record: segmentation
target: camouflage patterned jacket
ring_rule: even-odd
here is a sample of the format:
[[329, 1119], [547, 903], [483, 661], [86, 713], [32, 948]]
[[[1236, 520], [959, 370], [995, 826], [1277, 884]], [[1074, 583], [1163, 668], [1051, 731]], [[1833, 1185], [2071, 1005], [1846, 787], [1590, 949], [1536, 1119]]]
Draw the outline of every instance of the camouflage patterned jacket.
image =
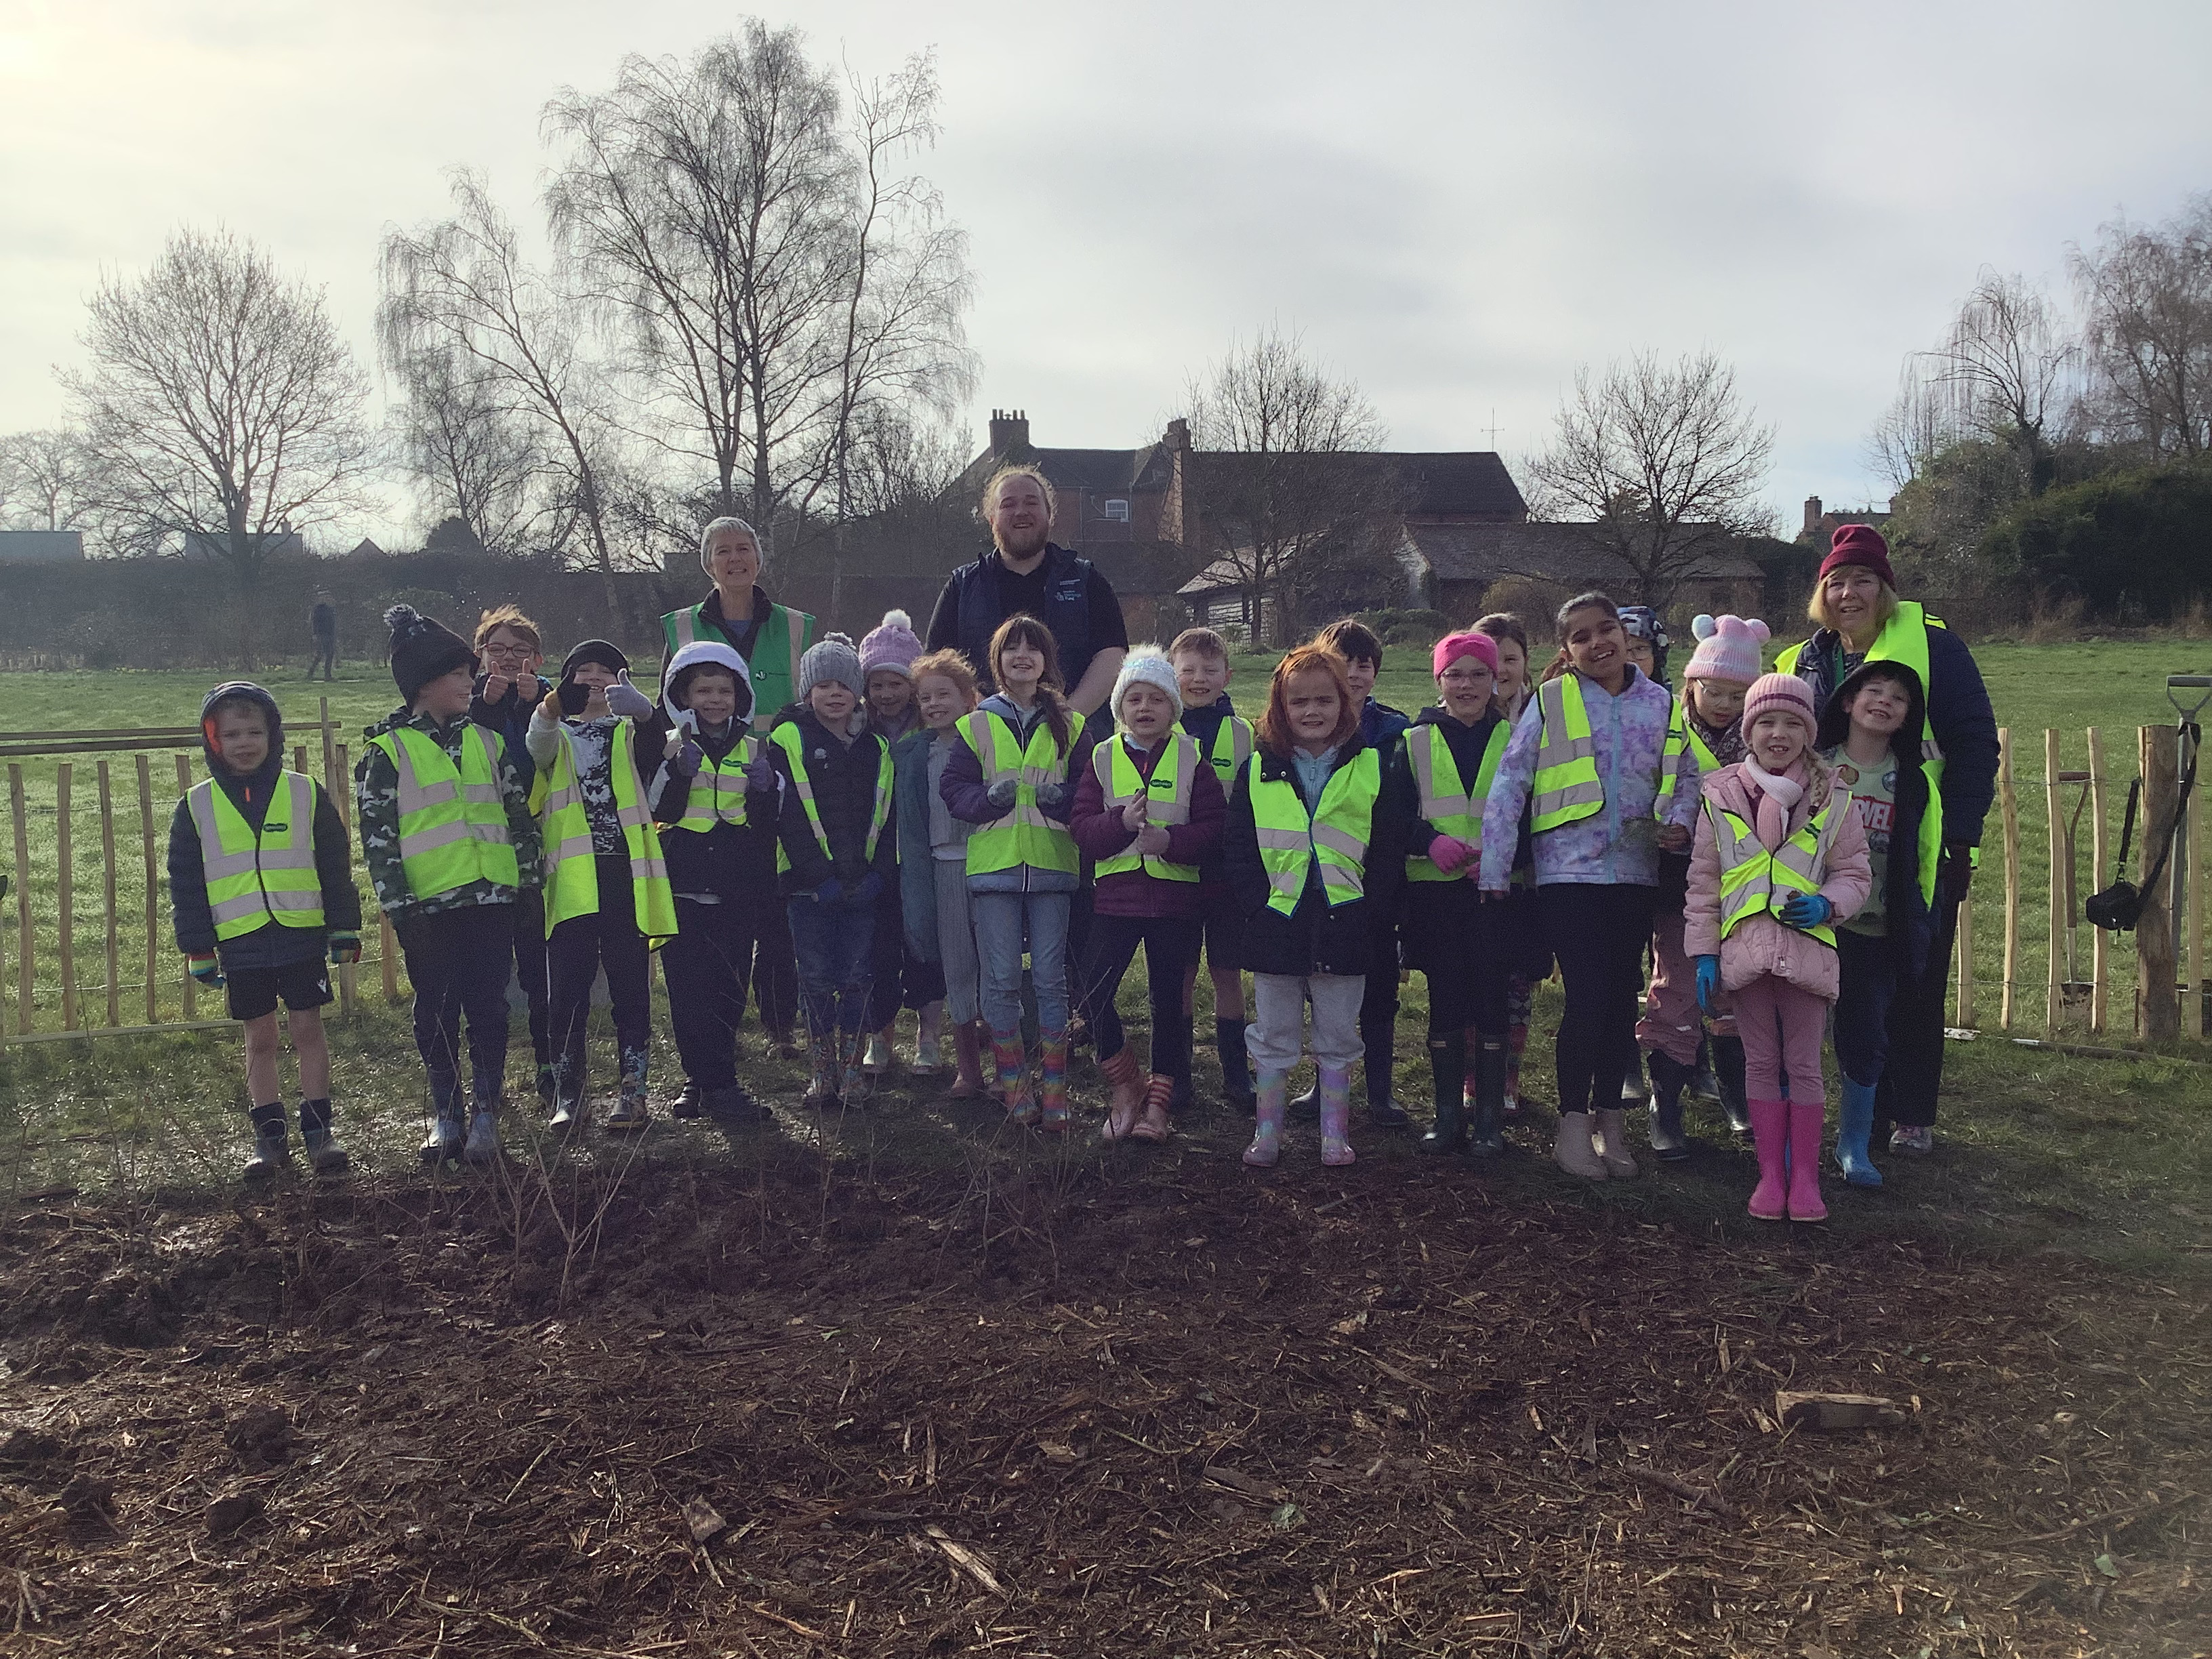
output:
[[[370, 743], [356, 767], [357, 822], [371, 884], [381, 910], [396, 922], [406, 916], [512, 901], [512, 891], [481, 879], [424, 901], [414, 899], [405, 877], [399, 852], [397, 766], [382, 749]], [[501, 747], [498, 778], [524, 889], [536, 890], [542, 883], [541, 838], [517, 770]], [[429, 715], [399, 711], [365, 732], [372, 738], [401, 726], [410, 726], [434, 738], [459, 764], [462, 738], [471, 722], [463, 718], [443, 728]]]

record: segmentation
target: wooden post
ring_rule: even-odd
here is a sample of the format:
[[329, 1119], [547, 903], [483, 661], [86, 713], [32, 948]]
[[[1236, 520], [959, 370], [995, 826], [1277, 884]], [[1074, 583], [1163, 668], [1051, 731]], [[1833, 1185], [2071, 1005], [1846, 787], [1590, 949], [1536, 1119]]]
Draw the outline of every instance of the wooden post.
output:
[[294, 762], [293, 769], [305, 775], [312, 775], [307, 774], [307, 751], [305, 744], [295, 744], [294, 750]]
[[2184, 1010], [2184, 1028], [2189, 1035], [2200, 1038], [2207, 1035], [2203, 958], [2203, 886], [2202, 871], [2201, 784], [2193, 786], [2189, 799], [2178, 799], [2176, 809], [2185, 814], [2182, 845], [2177, 848], [2177, 856], [2185, 857], [2187, 964], [2187, 996]]
[[[2100, 728], [2087, 728], [2093, 833], [2090, 892], [2101, 892], [2106, 883], [2107, 830], [2103, 745]], [[2107, 932], [2100, 927], [2091, 928], [2092, 990], [2089, 1020], [2090, 1031], [2101, 1034], [2106, 1029], [2109, 983]]]
[[2014, 1024], [2021, 896], [2018, 806], [2014, 781], [2011, 736], [2008, 726], [1998, 730], [2000, 750], [1999, 784], [2005, 861], [2005, 900], [2000, 1027], [2009, 1032]]
[[329, 696], [325, 695], [319, 699], [319, 716], [321, 730], [325, 787], [335, 802], [341, 792], [335, 745], [335, 733], [331, 719]]
[[2044, 743], [2046, 799], [2049, 876], [2047, 901], [2048, 939], [2046, 972], [2046, 1027], [2055, 1034], [2062, 1025], [2066, 973], [2066, 896], [2069, 884], [2062, 878], [2060, 864], [2065, 845], [2065, 832], [2061, 799], [2058, 732], [2045, 728]]
[[[190, 974], [188, 963], [180, 958], [181, 991], [184, 1019], [190, 1021], [197, 1018], [197, 1000], [198, 983]], [[187, 794], [193, 785], [191, 763], [187, 755], [179, 752], [175, 757], [175, 769], [180, 795]]]
[[13, 832], [18, 925], [18, 960], [17, 1031], [25, 1035], [32, 1031], [34, 1014], [34, 951], [30, 889], [30, 865], [27, 844], [27, 816], [21, 766], [13, 763], [8, 766]]
[[119, 936], [118, 910], [118, 887], [110, 766], [104, 757], [96, 763], [101, 823], [106, 969], [106, 1024], [111, 1029], [121, 1025], [119, 995]]
[[74, 951], [72, 795], [73, 763], [66, 760], [58, 763], [57, 775], [58, 927], [63, 1009], [64, 1030], [78, 1030]]
[[[2136, 928], [2143, 1036], [2151, 1042], [2172, 1042], [2181, 1034], [2177, 981], [2178, 968], [2170, 869], [2144, 888], [2142, 912]], [[2178, 803], [2178, 732], [2172, 726], [2143, 728], [2144, 766], [2142, 863], [2146, 875], [2173, 830]]]
[[155, 848], [155, 822], [151, 789], [149, 757], [142, 752], [135, 757], [141, 809], [142, 840], [144, 867], [145, 984], [146, 1024], [159, 1024], [157, 980], [159, 963], [159, 885]]

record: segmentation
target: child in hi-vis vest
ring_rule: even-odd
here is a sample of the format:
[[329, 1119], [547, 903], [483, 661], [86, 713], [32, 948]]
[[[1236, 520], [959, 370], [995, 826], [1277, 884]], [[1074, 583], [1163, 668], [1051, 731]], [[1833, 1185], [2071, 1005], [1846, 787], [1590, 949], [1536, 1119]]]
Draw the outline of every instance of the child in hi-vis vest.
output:
[[1872, 878], [1863, 829], [1848, 790], [1837, 788], [1832, 771], [1812, 748], [1816, 726], [1811, 694], [1795, 677], [1769, 673], [1750, 687], [1742, 713], [1747, 758], [1705, 780], [1689, 877], [1685, 945], [1694, 961], [1699, 1000], [1708, 1006], [1723, 987], [1732, 994], [1746, 1060], [1747, 1090], [1760, 1177], [1747, 1208], [1754, 1218], [1812, 1222], [1826, 1218], [1818, 1182], [1825, 1101], [1821, 1060], [1826, 1016], [1839, 987], [1834, 922], [1852, 917], [1866, 899]]
[[218, 686], [203, 701], [201, 730], [210, 775], [179, 799], [172, 821], [167, 860], [176, 943], [201, 984], [226, 988], [230, 1016], [244, 1024], [249, 1111], [255, 1146], [243, 1173], [264, 1177], [289, 1160], [276, 1007], [283, 1002], [301, 1076], [300, 1126], [309, 1161], [319, 1174], [343, 1170], [348, 1160], [331, 1128], [331, 1062], [319, 1011], [331, 998], [327, 965], [359, 960], [361, 903], [350, 872], [344, 826], [320, 786], [304, 775], [283, 769], [283, 726], [274, 699], [258, 685], [234, 681]]
[[[1224, 873], [1218, 846], [1200, 864], [1202, 949], [1212, 989], [1216, 1052], [1221, 1069], [1225, 1103], [1249, 1115], [1255, 1109], [1247, 1037], [1248, 1023], [1243, 968], [1242, 917]], [[1176, 673], [1183, 731], [1195, 740], [1226, 796], [1249, 757], [1255, 740], [1251, 721], [1237, 714], [1228, 687], [1234, 672], [1226, 641], [1211, 628], [1194, 627], [1177, 635], [1167, 651]], [[1193, 1012], [1198, 962], [1194, 957], [1185, 974], [1185, 1014]]]
[[[1503, 1119], [1509, 1036], [1508, 982], [1513, 962], [1503, 902], [1484, 902], [1478, 887], [1487, 795], [1510, 739], [1510, 727], [1495, 698], [1497, 647], [1487, 635], [1471, 631], [1449, 634], [1434, 647], [1431, 661], [1439, 701], [1421, 711], [1394, 746], [1385, 778], [1384, 810], [1393, 822], [1408, 822], [1402, 933], [1407, 966], [1426, 975], [1429, 1003], [1428, 1043], [1432, 1071], [1434, 1123], [1419, 1145], [1424, 1152], [1467, 1152], [1490, 1158], [1504, 1152]], [[1474, 1079], [1471, 1140], [1466, 1109], [1470, 1059]]]
[[[1512, 957], [1508, 971], [1508, 1051], [1503, 1115], [1509, 1124], [1522, 1115], [1521, 1074], [1533, 1013], [1534, 986], [1550, 978], [1554, 968], [1537, 913], [1533, 870], [1522, 847], [1505, 896], [1501, 931]], [[1498, 650], [1497, 700], [1510, 728], [1517, 723], [1532, 695], [1528, 637], [1522, 620], [1512, 612], [1494, 612], [1477, 618], [1472, 629], [1491, 639]], [[1471, 1064], [1463, 1091], [1464, 1109], [1473, 1113], [1477, 1084]]]
[[[1094, 862], [1094, 912], [1079, 978], [1101, 1071], [1114, 1089], [1105, 1137], [1165, 1140], [1171, 1102], [1189, 1087], [1192, 1018], [1182, 998], [1187, 971], [1195, 965], [1203, 927], [1200, 864], [1220, 842], [1226, 817], [1226, 795], [1195, 739], [1178, 727], [1182, 707], [1176, 669], [1156, 646], [1139, 646], [1121, 665], [1108, 706], [1118, 729], [1096, 746], [1078, 785], [1071, 829], [1078, 845]], [[1143, 1085], [1115, 1003], [1123, 977], [1140, 945], [1146, 951], [1152, 1030], [1149, 1077]]]
[[1235, 785], [1224, 840], [1224, 866], [1243, 915], [1245, 959], [1255, 974], [1255, 1009], [1248, 1043], [1258, 1076], [1255, 1135], [1243, 1158], [1253, 1167], [1271, 1167], [1279, 1156], [1290, 1072], [1304, 1052], [1306, 1005], [1311, 1002], [1322, 1163], [1334, 1167], [1355, 1161], [1348, 1137], [1350, 1068], [1364, 1052], [1359, 1022], [1366, 975], [1374, 963], [1378, 915], [1387, 918], [1395, 902], [1402, 842], [1376, 808], [1381, 791], [1381, 757], [1359, 737], [1359, 710], [1338, 653], [1310, 644], [1287, 653], [1274, 672], [1254, 753]]
[[[392, 674], [407, 707], [368, 731], [368, 743], [356, 768], [357, 826], [377, 902], [398, 935], [414, 991], [414, 1035], [429, 1079], [433, 1114], [422, 1153], [427, 1162], [460, 1157], [477, 1165], [495, 1161], [508, 1035], [506, 990], [513, 957], [513, 916], [519, 891], [540, 881], [539, 837], [518, 774], [493, 732], [468, 720], [476, 663], [470, 643], [407, 605], [386, 611]], [[465, 1119], [459, 1050], [465, 1015], [473, 1103]]]
[[609, 1130], [634, 1133], [647, 1127], [650, 1030], [650, 953], [677, 932], [672, 892], [647, 794], [661, 757], [649, 735], [653, 704], [628, 682], [628, 658], [613, 644], [595, 639], [576, 646], [564, 659], [560, 684], [538, 703], [526, 740], [538, 769], [532, 795], [543, 824], [551, 1035], [556, 1071], [554, 1130], [580, 1130], [588, 1121], [586, 1042], [593, 983], [605, 969], [619, 1050], [618, 1103], [605, 1124]]
[[[1001, 623], [991, 639], [988, 666], [997, 690], [962, 721], [939, 787], [950, 812], [975, 826], [967, 840], [965, 860], [982, 977], [982, 1000], [1003, 1103], [1015, 1122], [1064, 1133], [1071, 1125], [1066, 1091], [1067, 1036], [1071, 999], [1067, 945], [1072, 897], [1079, 883], [1079, 854], [1067, 826], [1078, 772], [1086, 757], [1084, 717], [1065, 700], [1054, 635], [1036, 617], [1019, 613]], [[1030, 1092], [1021, 1020], [1021, 969], [1026, 948], [1037, 1009], [1041, 1055], [1036, 1093]]]
[[662, 758], [649, 797], [674, 903], [677, 932], [661, 948], [672, 1033], [687, 1080], [672, 1107], [674, 1116], [758, 1121], [762, 1109], [737, 1077], [736, 1042], [759, 933], [779, 905], [775, 884], [777, 805], [775, 775], [764, 738], [749, 732], [752, 679], [735, 650], [718, 641], [699, 641], [678, 649], [664, 669]]

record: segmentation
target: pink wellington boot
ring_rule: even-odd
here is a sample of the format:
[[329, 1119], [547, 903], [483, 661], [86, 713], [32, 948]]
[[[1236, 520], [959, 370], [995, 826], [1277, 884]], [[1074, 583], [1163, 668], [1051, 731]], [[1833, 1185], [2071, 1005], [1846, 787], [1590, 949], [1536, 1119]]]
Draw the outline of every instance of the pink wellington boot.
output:
[[1823, 1102], [1799, 1103], [1789, 1103], [1789, 1139], [1790, 1159], [1787, 1202], [1788, 1218], [1796, 1223], [1820, 1223], [1829, 1216], [1820, 1191], [1820, 1165], [1825, 1115]]
[[[1759, 1182], [1747, 1205], [1748, 1213], [1756, 1219], [1783, 1220], [1787, 1214], [1785, 1160], [1790, 1138], [1790, 1103], [1780, 1100], [1751, 1100], [1747, 1103], [1760, 1175]], [[1816, 1121], [1814, 1153], [1817, 1158], [1818, 1126]]]
[[1318, 1091], [1322, 1145], [1322, 1163], [1329, 1168], [1352, 1164], [1357, 1157], [1348, 1139], [1350, 1080], [1348, 1068], [1319, 1066]]

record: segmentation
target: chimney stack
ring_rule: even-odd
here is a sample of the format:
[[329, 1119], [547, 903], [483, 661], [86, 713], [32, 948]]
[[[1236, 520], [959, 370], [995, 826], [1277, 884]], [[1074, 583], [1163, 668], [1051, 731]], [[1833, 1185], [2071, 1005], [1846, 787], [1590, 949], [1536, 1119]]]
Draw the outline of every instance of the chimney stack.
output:
[[1823, 512], [1823, 503], [1820, 497], [1814, 495], [1806, 498], [1803, 507], [1803, 533], [1811, 534], [1817, 532]]
[[1030, 448], [1030, 428], [1025, 411], [994, 409], [989, 423], [990, 453], [994, 457], [1004, 458]]
[[1190, 447], [1190, 435], [1188, 420], [1184, 417], [1175, 417], [1167, 422], [1164, 438], [1164, 447], [1171, 451], [1188, 451]]

